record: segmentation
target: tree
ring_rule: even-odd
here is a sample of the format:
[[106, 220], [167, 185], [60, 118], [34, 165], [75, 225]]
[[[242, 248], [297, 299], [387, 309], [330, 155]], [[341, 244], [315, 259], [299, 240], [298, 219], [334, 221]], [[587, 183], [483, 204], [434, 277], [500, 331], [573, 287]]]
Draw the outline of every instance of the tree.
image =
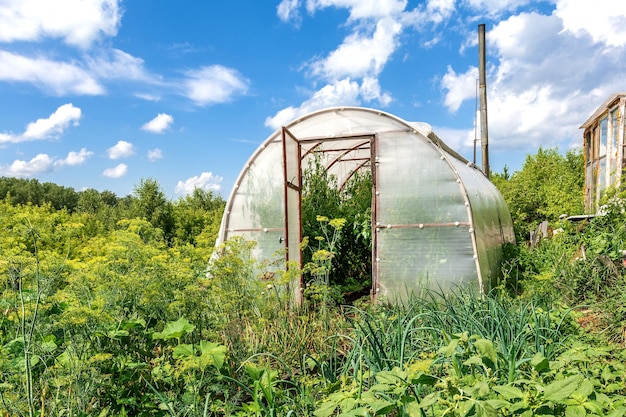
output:
[[49, 203], [56, 209], [65, 209], [72, 212], [76, 209], [78, 203], [79, 195], [73, 188], [60, 186], [50, 182], [42, 183], [35, 179], [26, 179], [7, 177], [2, 177], [0, 180], [0, 197], [5, 199], [14, 205], [20, 205], [31, 204], [39, 206]]
[[557, 221], [562, 214], [574, 215], [583, 213], [584, 207], [584, 162], [582, 153], [578, 150], [570, 150], [564, 155], [560, 153], [557, 148], [547, 149], [539, 148], [537, 154], [527, 156], [522, 170], [514, 173], [508, 177], [508, 167], [503, 174], [492, 174], [491, 179], [503, 195], [509, 207], [513, 219], [516, 235], [521, 239], [527, 238], [529, 231], [535, 229], [539, 223], [545, 220], [552, 222]]
[[210, 191], [199, 188], [195, 188], [192, 194], [181, 197], [173, 207], [173, 211], [175, 223], [175, 236], [177, 244], [198, 244], [200, 240], [213, 245], [217, 237], [223, 211], [225, 206], [225, 202], [222, 197]]
[[14, 205], [24, 205], [29, 203], [35, 205], [41, 205], [43, 202], [43, 189], [40, 183], [35, 179], [26, 179], [7, 177], [0, 178], [0, 195], [9, 202]]
[[133, 194], [134, 198], [131, 207], [131, 212], [134, 217], [143, 218], [150, 222], [155, 227], [161, 229], [167, 242], [171, 242], [174, 235], [175, 220], [174, 219], [172, 203], [167, 200], [159, 184], [155, 179], [150, 178], [145, 180], [143, 178], [140, 182], [134, 189]]
[[47, 182], [42, 184], [43, 192], [42, 199], [44, 203], [49, 202], [56, 210], [65, 209], [70, 212], [72, 212], [76, 209], [79, 199], [79, 195], [73, 188], [60, 186], [53, 183]]

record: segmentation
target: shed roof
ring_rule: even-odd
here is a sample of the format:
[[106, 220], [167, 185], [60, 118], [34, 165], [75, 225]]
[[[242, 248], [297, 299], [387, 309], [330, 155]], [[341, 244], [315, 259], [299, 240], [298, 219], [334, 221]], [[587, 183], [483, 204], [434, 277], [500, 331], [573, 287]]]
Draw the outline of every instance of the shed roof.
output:
[[618, 99], [626, 96], [626, 91], [621, 93], [615, 93], [609, 96], [601, 106], [597, 108], [595, 112], [579, 127], [582, 129], [586, 129], [592, 125], [594, 121], [608, 109], [613, 106], [614, 102]]

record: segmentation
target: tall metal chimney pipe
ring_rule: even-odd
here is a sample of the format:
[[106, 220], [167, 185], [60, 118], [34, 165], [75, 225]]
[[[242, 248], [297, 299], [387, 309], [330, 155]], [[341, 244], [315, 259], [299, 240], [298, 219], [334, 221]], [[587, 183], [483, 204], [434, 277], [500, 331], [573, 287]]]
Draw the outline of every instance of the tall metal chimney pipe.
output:
[[489, 178], [489, 169], [488, 136], [487, 105], [486, 80], [486, 64], [485, 41], [485, 24], [478, 24], [479, 37], [478, 41], [479, 55], [479, 89], [480, 111], [481, 140], [482, 156], [482, 169], [485, 175]]

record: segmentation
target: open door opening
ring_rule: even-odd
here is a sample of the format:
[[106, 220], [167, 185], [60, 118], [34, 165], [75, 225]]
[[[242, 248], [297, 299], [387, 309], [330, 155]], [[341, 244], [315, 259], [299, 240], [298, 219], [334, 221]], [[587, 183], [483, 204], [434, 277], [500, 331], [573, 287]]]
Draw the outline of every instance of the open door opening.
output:
[[322, 292], [334, 301], [350, 303], [361, 297], [370, 295], [376, 272], [372, 267], [376, 254], [374, 242], [375, 204], [372, 198], [375, 193], [375, 135], [361, 135], [348, 137], [316, 138], [297, 138], [284, 127], [283, 131], [285, 210], [285, 245], [287, 260], [293, 265], [295, 261], [303, 270], [303, 275], [295, 286], [303, 289], [304, 293], [294, 291], [295, 302], [301, 305], [305, 298], [318, 298]]

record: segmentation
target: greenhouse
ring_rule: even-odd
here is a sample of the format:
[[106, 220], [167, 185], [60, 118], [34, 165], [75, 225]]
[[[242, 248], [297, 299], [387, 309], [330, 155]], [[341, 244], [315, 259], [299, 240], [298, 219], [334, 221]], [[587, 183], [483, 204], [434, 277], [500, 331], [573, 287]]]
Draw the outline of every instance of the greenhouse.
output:
[[[511, 217], [502, 196], [482, 172], [438, 138], [427, 123], [408, 122], [387, 113], [367, 108], [344, 107], [324, 109], [304, 116], [279, 129], [266, 139], [250, 158], [237, 179], [226, 206], [217, 243], [221, 243], [236, 235], [258, 242], [253, 255], [259, 259], [269, 258], [281, 250], [287, 260], [301, 265], [303, 171], [316, 159], [340, 187], [358, 172], [369, 172], [372, 181], [371, 216], [371, 297], [392, 299], [422, 288], [447, 289], [456, 286], [473, 286], [483, 294], [499, 280], [503, 244], [514, 240]], [[295, 302], [301, 302], [303, 282], [293, 282]]]

